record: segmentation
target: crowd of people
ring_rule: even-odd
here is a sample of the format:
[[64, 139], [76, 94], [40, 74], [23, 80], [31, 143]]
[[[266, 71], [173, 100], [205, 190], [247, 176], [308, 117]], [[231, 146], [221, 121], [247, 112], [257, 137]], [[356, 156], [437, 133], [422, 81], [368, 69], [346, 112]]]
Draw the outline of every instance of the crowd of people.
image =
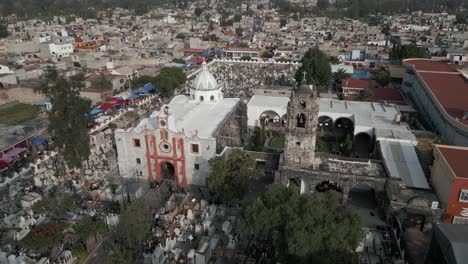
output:
[[[216, 61], [209, 65], [209, 70], [223, 88], [224, 96], [231, 97], [250, 98], [253, 94], [253, 90], [261, 85], [293, 86], [297, 83], [294, 77], [299, 65], [295, 64], [265, 63], [233, 62]], [[195, 75], [186, 82], [187, 88], [190, 87], [196, 75]]]

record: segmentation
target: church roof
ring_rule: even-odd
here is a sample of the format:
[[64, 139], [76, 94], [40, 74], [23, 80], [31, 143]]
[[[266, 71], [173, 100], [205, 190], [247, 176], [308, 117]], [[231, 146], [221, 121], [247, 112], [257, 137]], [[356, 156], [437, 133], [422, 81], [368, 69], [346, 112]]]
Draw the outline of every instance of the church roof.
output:
[[202, 70], [200, 71], [195, 79], [192, 84], [192, 88], [196, 90], [203, 91], [207, 91], [216, 90], [220, 87], [219, 86], [216, 80], [213, 75], [209, 72], [206, 62], [202, 62]]
[[[184, 95], [176, 95], [168, 105], [168, 128], [174, 132], [181, 132], [183, 129], [186, 136], [192, 137], [196, 135], [202, 139], [208, 139], [213, 137], [218, 128], [235, 108], [241, 99], [237, 98], [229, 98], [213, 103], [202, 103], [194, 101], [191, 101], [189, 97]], [[155, 111], [149, 118], [143, 119], [137, 127], [137, 131], [138, 131], [145, 127], [149, 129], [157, 129], [158, 125], [155, 117], [161, 112]]]

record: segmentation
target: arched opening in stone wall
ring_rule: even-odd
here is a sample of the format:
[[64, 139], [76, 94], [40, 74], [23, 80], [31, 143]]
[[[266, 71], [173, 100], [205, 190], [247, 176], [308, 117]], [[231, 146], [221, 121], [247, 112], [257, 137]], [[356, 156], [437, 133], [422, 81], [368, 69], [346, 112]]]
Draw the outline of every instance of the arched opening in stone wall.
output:
[[381, 225], [385, 225], [384, 217], [382, 212], [379, 209], [376, 197], [376, 193], [373, 187], [369, 185], [365, 184], [359, 184], [351, 189], [348, 194], [347, 205], [356, 210], [358, 214], [361, 218], [364, 227], [376, 227]]
[[348, 132], [353, 132], [354, 130], [354, 122], [349, 118], [345, 117], [341, 117], [335, 120], [335, 129], [340, 130], [342, 130]]
[[363, 158], [369, 158], [372, 151], [373, 146], [373, 142], [372, 137], [368, 133], [362, 132], [357, 134], [356, 134], [353, 139], [353, 147], [352, 152], [354, 157]]
[[315, 191], [320, 192], [324, 192], [333, 191], [342, 192], [342, 190], [340, 186], [335, 182], [331, 181], [324, 181], [320, 183], [315, 187]]
[[275, 126], [281, 126], [281, 122], [279, 114], [272, 110], [266, 110], [268, 111], [264, 111], [260, 116], [260, 122], [262, 126], [270, 126], [268, 125]]
[[296, 126], [300, 128], [305, 128], [306, 126], [306, 116], [302, 113], [300, 114], [298, 114], [296, 118], [297, 120], [297, 124]]
[[329, 131], [333, 130], [334, 126], [333, 120], [331, 117], [327, 116], [319, 116], [318, 119], [318, 129], [320, 130]]

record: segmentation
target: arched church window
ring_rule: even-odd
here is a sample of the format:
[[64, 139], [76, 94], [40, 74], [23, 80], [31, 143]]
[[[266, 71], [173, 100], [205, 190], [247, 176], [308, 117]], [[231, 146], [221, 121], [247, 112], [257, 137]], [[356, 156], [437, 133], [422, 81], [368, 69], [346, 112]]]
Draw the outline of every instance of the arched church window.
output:
[[215, 99], [214, 95], [211, 95], [210, 98], [211, 101], [214, 101]]
[[301, 128], [305, 128], [306, 120], [306, 119], [305, 115], [301, 113], [302, 114], [298, 114], [297, 119], [297, 127]]
[[204, 97], [202, 96], [200, 96], [200, 101], [204, 101]]
[[300, 104], [301, 108], [304, 109], [306, 108], [306, 102], [302, 100], [301, 99]]

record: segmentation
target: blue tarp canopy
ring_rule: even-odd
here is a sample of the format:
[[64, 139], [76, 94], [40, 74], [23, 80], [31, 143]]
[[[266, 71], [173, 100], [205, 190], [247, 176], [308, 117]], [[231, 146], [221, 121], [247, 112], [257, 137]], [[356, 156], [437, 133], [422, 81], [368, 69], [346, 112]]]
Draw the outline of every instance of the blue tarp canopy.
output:
[[92, 109], [89, 113], [91, 115], [95, 115], [99, 113], [102, 113], [102, 110], [97, 108]]
[[126, 99], [128, 100], [132, 100], [140, 98], [140, 96], [136, 93], [132, 92], [130, 97]]
[[32, 139], [31, 145], [34, 146], [44, 145], [46, 141], [46, 139], [42, 137], [39, 137], [35, 138], [33, 141]]
[[138, 89], [137, 92], [138, 94], [142, 94], [149, 93], [156, 90], [156, 86], [154, 84], [150, 84], [148, 85], [147, 85], [143, 87]]

